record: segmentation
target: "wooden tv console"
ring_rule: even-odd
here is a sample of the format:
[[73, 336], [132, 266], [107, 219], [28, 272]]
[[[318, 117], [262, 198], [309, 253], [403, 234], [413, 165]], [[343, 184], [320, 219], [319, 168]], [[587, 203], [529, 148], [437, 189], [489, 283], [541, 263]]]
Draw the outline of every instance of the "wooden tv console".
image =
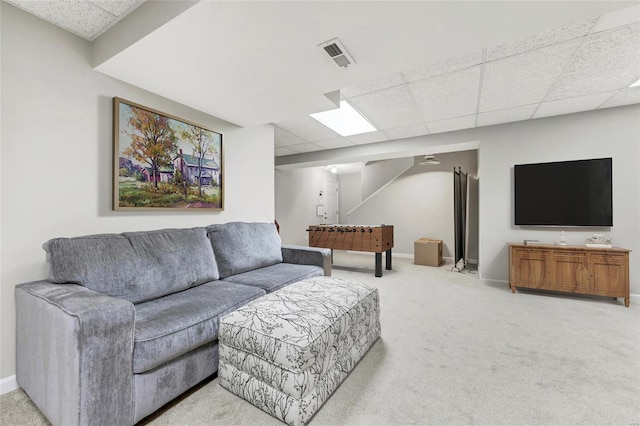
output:
[[516, 287], [592, 295], [624, 298], [625, 307], [629, 306], [629, 250], [620, 248], [596, 248], [577, 246], [539, 245], [529, 245], [509, 243], [509, 282], [511, 290], [515, 293]]

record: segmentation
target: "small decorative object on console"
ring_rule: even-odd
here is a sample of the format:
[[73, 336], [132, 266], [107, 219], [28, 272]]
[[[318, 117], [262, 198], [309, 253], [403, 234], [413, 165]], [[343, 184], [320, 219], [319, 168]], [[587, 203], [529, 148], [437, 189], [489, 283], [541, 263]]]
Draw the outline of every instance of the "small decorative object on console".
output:
[[594, 233], [592, 236], [586, 239], [585, 244], [586, 247], [611, 248], [612, 247], [611, 238], [607, 237], [600, 233]]
[[563, 230], [561, 233], [560, 244], [561, 246], [565, 246], [566, 244], [566, 238], [565, 233]]

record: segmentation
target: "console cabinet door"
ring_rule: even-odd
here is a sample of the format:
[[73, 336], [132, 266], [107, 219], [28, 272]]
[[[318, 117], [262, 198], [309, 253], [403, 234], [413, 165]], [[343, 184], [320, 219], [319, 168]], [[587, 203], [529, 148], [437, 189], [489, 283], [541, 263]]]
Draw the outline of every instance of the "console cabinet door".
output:
[[593, 280], [590, 293], [598, 295], [621, 297], [626, 297], [627, 275], [626, 255], [622, 254], [601, 254], [590, 254], [590, 262], [593, 273]]
[[543, 289], [547, 287], [548, 279], [548, 257], [546, 252], [541, 250], [514, 248], [512, 255], [512, 270], [515, 276], [512, 277], [512, 285], [530, 288], [539, 288]]
[[564, 292], [579, 293], [588, 293], [592, 285], [592, 278], [589, 270], [587, 257], [587, 253], [579, 253], [571, 251], [553, 250], [551, 254], [553, 277], [553, 289]]

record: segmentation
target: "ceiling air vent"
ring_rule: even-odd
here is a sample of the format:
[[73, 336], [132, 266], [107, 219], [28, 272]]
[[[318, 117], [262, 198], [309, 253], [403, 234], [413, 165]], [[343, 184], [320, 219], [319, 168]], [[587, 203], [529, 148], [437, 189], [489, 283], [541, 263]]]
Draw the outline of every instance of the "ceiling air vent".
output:
[[319, 45], [339, 67], [347, 67], [351, 64], [356, 64], [355, 60], [350, 55], [347, 51], [343, 44], [336, 38]]

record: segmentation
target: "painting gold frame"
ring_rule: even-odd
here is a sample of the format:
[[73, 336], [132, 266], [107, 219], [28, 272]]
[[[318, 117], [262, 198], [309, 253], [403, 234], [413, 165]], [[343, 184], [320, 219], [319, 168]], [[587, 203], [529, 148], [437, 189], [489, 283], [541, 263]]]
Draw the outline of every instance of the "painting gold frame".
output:
[[222, 211], [224, 207], [224, 167], [222, 134], [196, 123], [119, 98], [113, 97], [113, 210], [151, 210]]

